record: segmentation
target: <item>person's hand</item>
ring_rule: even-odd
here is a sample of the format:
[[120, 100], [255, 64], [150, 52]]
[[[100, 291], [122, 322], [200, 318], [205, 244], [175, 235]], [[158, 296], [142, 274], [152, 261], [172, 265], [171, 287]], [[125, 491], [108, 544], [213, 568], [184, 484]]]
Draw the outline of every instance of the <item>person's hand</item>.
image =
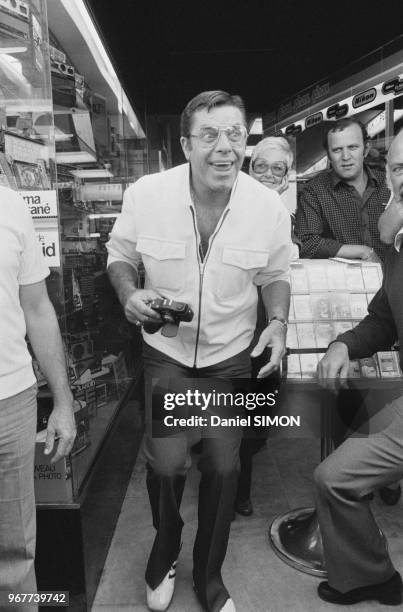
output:
[[336, 392], [339, 387], [346, 388], [349, 365], [349, 358], [347, 346], [342, 342], [333, 342], [324, 356], [318, 364], [317, 373], [319, 384], [323, 387]]
[[144, 322], [152, 320], [157, 321], [161, 321], [161, 316], [148, 305], [151, 301], [157, 298], [164, 298], [160, 294], [153, 290], [148, 290], [136, 289], [128, 298], [124, 306], [124, 312], [126, 317], [129, 322], [139, 325]]
[[76, 427], [73, 408], [73, 400], [62, 403], [55, 403], [54, 407], [50, 415], [47, 426], [46, 438], [44, 454], [48, 455], [52, 452], [54, 445], [56, 439], [57, 441], [57, 449], [55, 455], [51, 458], [51, 463], [55, 463], [63, 457], [68, 455], [71, 451], [76, 435]]
[[368, 247], [368, 252], [363, 256], [362, 260], [364, 261], [378, 263], [382, 263], [380, 259], [374, 250]]
[[286, 350], [286, 326], [279, 321], [273, 320], [262, 332], [256, 345], [251, 354], [251, 358], [258, 357], [266, 347], [272, 348], [270, 361], [266, 365], [262, 367], [258, 373], [257, 378], [263, 378], [280, 368], [281, 361], [285, 354]]

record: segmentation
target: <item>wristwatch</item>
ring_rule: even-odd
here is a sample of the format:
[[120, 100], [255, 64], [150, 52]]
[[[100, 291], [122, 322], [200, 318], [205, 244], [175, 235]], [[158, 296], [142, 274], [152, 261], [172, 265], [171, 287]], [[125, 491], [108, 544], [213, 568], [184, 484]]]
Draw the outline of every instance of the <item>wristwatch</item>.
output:
[[272, 316], [268, 322], [269, 325], [273, 320], [280, 322], [287, 330], [288, 326], [288, 321], [285, 319], [281, 317], [277, 316]]

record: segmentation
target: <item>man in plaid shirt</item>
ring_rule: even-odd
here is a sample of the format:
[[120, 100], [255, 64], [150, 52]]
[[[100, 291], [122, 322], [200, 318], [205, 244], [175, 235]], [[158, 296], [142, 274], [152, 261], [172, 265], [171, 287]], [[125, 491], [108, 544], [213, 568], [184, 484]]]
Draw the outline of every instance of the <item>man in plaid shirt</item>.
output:
[[301, 194], [296, 215], [296, 233], [302, 244], [301, 258], [327, 258], [336, 256], [345, 258], [372, 261], [383, 261], [387, 248], [380, 239], [377, 223], [390, 196], [383, 171], [371, 169], [364, 163], [369, 147], [368, 136], [365, 128], [355, 117], [338, 120], [327, 131], [324, 142], [332, 169], [321, 173], [308, 183]]

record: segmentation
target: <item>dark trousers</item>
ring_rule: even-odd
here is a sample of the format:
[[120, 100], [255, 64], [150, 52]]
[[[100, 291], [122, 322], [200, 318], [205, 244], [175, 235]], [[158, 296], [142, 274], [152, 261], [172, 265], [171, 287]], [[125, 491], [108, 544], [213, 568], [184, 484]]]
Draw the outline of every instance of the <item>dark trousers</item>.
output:
[[[219, 611], [229, 596], [221, 577], [221, 569], [226, 552], [239, 473], [239, 448], [242, 436], [242, 428], [232, 428], [223, 432], [217, 427], [213, 433], [207, 428], [196, 428], [174, 434], [168, 437], [158, 438], [146, 435], [144, 448], [147, 461], [147, 485], [156, 535], [146, 569], [146, 582], [153, 590], [160, 584], [179, 553], [183, 523], [180, 513], [180, 507], [187, 471], [191, 464], [189, 450], [191, 446], [203, 437], [203, 446], [198, 465], [201, 474], [198, 509], [198, 528], [193, 551], [193, 578], [198, 595], [202, 603], [209, 612]], [[144, 344], [144, 361], [146, 392], [151, 389], [152, 379], [175, 381], [175, 392], [186, 391], [186, 379], [208, 378], [229, 380], [233, 378], [250, 378], [250, 366], [249, 349], [236, 356], [209, 367], [196, 369], [187, 367], [149, 346]]]
[[367, 495], [375, 489], [388, 485], [403, 477], [403, 397], [399, 397], [369, 419], [366, 428], [368, 433], [363, 437], [353, 436], [349, 438], [321, 463], [315, 471], [316, 497], [316, 504], [323, 545], [329, 584], [341, 592], [387, 581], [395, 571], [387, 549], [387, 544], [374, 518]]

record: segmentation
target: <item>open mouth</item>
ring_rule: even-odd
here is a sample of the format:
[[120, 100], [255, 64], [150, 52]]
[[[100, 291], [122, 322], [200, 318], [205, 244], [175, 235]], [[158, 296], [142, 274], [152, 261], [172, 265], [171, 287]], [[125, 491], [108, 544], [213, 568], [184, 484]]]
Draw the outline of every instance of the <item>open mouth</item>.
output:
[[220, 172], [224, 172], [228, 171], [232, 168], [233, 164], [233, 162], [211, 162], [210, 165], [216, 170]]

